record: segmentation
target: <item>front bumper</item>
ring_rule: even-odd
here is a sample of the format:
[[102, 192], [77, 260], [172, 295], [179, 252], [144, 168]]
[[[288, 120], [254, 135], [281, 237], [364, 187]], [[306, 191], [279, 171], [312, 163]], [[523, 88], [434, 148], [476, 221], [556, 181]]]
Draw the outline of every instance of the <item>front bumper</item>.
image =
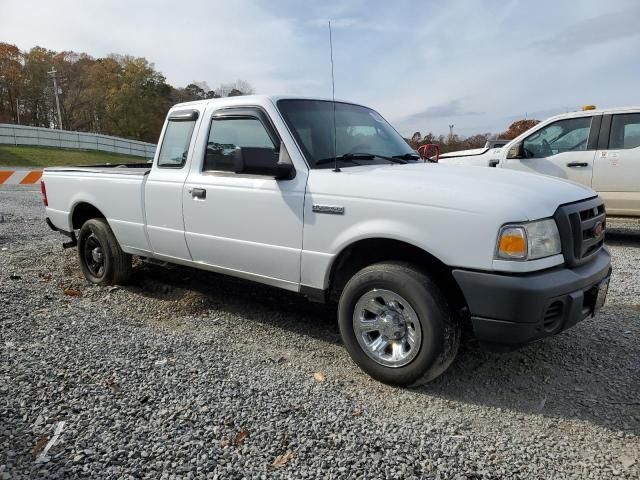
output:
[[598, 289], [602, 282], [609, 277], [611, 272], [610, 256], [607, 248], [602, 248], [589, 263], [573, 268], [560, 267], [533, 274], [513, 275], [461, 270], [453, 270], [453, 274], [465, 297], [471, 316], [472, 325], [476, 338], [485, 342], [507, 345], [522, 345], [541, 338], [558, 333], [572, 326], [595, 313]]

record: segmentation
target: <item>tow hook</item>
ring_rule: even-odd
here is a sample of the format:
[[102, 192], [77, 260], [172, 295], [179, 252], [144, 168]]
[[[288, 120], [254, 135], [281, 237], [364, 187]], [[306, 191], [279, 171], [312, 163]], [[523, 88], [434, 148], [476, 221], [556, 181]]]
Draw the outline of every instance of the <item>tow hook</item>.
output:
[[62, 245], [64, 249], [73, 248], [77, 246], [77, 239], [74, 231], [70, 232], [65, 231], [58, 228], [54, 225], [48, 217], [46, 217], [46, 222], [49, 227], [54, 231], [56, 231], [70, 238], [70, 241], [66, 242]]
[[70, 241], [62, 243], [64, 244], [62, 245], [64, 249], [73, 248], [77, 246], [77, 239], [75, 235], [75, 232], [71, 232], [70, 237]]

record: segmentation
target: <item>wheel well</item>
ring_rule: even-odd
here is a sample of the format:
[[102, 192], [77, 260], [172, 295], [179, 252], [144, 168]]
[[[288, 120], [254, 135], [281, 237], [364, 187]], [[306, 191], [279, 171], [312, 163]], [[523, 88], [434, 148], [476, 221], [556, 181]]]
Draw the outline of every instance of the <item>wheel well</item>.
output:
[[330, 274], [329, 299], [337, 300], [346, 283], [356, 272], [369, 265], [384, 261], [405, 261], [419, 268], [430, 275], [439, 285], [454, 311], [466, 308], [466, 302], [462, 293], [452, 274], [451, 269], [434, 256], [419, 247], [399, 240], [379, 238], [361, 240], [350, 245], [341, 252], [333, 263]]
[[97, 208], [92, 205], [84, 202], [77, 204], [73, 210], [72, 219], [72, 225], [73, 229], [80, 229], [85, 222], [90, 219], [97, 218], [106, 218]]

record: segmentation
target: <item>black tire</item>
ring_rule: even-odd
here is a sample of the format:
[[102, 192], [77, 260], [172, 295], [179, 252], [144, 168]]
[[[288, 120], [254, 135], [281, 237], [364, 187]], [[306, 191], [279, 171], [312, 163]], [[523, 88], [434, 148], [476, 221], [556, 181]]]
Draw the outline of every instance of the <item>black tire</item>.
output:
[[[341, 294], [338, 309], [338, 318], [341, 335], [348, 352], [357, 365], [372, 377], [384, 383], [396, 386], [417, 386], [431, 381], [444, 372], [454, 360], [460, 343], [461, 331], [460, 324], [453, 315], [446, 299], [437, 285], [427, 274], [405, 262], [385, 262], [367, 266], [355, 274], [346, 284]], [[421, 330], [422, 341], [417, 347], [418, 353], [407, 365], [394, 367], [386, 366], [372, 359], [365, 351], [358, 341], [354, 325], [354, 310], [360, 298], [375, 289], [389, 290], [398, 294], [406, 300], [417, 315]]]
[[[102, 218], [95, 218], [86, 221], [81, 227], [78, 237], [78, 254], [81, 269], [86, 279], [92, 283], [99, 285], [126, 284], [131, 274], [132, 264], [131, 255], [124, 253], [121, 249], [113, 233], [106, 220]], [[101, 258], [101, 262], [95, 258]]]

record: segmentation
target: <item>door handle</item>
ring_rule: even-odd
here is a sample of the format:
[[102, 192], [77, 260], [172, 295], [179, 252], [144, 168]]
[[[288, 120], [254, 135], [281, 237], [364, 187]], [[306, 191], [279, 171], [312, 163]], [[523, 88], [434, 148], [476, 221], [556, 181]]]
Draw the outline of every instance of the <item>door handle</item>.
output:
[[570, 162], [566, 164], [569, 167], [587, 167], [589, 164], [586, 162]]
[[189, 189], [189, 193], [191, 194], [192, 198], [205, 199], [206, 199], [206, 189], [200, 188], [192, 188], [194, 189]]

